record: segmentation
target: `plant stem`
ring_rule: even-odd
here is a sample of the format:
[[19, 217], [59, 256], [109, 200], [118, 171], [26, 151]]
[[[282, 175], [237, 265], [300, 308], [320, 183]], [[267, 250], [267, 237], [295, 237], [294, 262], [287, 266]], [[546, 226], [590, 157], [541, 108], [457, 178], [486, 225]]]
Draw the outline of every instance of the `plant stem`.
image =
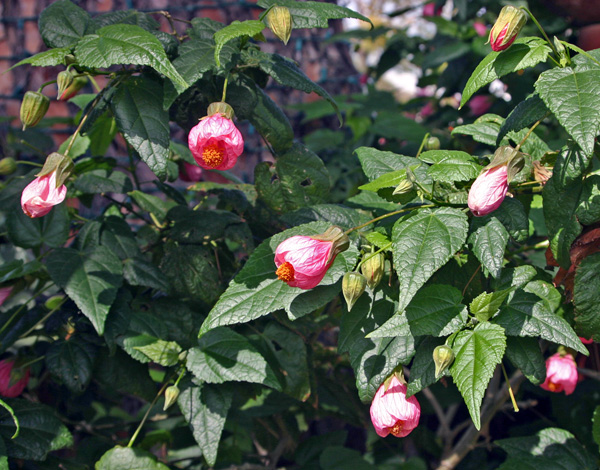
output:
[[416, 209], [424, 208], [428, 208], [435, 207], [435, 204], [427, 204], [425, 205], [413, 206], [413, 207], [401, 209], [397, 211], [394, 211], [389, 213], [373, 219], [365, 223], [358, 226], [352, 228], [344, 232], [347, 235], [356, 230], [358, 230], [378, 221], [382, 220], [386, 218]]
[[513, 393], [507, 373], [503, 363], [501, 363], [501, 366], [502, 370], [508, 389], [509, 394], [512, 402], [513, 408], [515, 412], [519, 412], [519, 409]]
[[222, 97], [221, 102], [225, 102], [226, 100], [226, 94], [228, 83], [228, 79], [229, 75], [227, 75], [224, 82], [223, 89]]
[[50, 285], [41, 287], [36, 293], [35, 293], [15, 311], [8, 320], [4, 323], [0, 329], [0, 334], [10, 325], [17, 315], [21, 313], [24, 308], [26, 308], [27, 304], [33, 300], [34, 300], [42, 293], [46, 290], [52, 286]]
[[164, 391], [167, 387], [171, 379], [165, 381], [161, 388], [153, 400], [150, 404], [148, 408], [136, 430], [130, 440], [127, 446], [129, 448], [131, 448], [140, 432], [148, 417], [150, 412], [160, 396], [162, 395]]
[[64, 298], [56, 307], [51, 310], [41, 319], [37, 322], [35, 324], [19, 337], [19, 339], [25, 338], [26, 337], [32, 332], [41, 324], [45, 322], [48, 318], [63, 306], [67, 299], [68, 298]]
[[519, 151], [521, 147], [530, 136], [534, 129], [547, 117], [552, 113], [548, 112], [541, 119], [534, 123], [520, 143], [519, 143], [515, 149], [517, 151]]
[[44, 83], [39, 87], [38, 92], [39, 93], [41, 93], [44, 88], [49, 85], [57, 82], [57, 80], [56, 79]]
[[556, 56], [560, 58], [560, 56], [553, 43], [549, 38], [544, 30], [533, 14], [525, 7], [524, 8], [523, 6], [519, 8], [523, 10], [529, 15], [532, 20], [536, 25], [546, 40]]
[[430, 133], [426, 133], [421, 143], [415, 158], [417, 158], [419, 157], [426, 142], [430, 135]]
[[360, 263], [359, 263], [353, 271], [358, 272], [362, 264], [372, 258], [376, 255], [387, 249], [392, 246], [392, 242], [390, 242], [383, 247], [374, 252], [369, 254], [370, 255], [362, 259]]

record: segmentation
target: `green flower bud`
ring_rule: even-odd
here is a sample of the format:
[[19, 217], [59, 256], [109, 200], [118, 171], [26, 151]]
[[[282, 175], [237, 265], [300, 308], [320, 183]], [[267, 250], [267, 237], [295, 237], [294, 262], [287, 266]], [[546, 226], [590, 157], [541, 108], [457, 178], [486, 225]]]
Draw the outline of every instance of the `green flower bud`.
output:
[[292, 17], [290, 11], [287, 7], [279, 6], [275, 6], [267, 13], [267, 21], [269, 26], [272, 31], [286, 46], [290, 38], [293, 27], [292, 22]]
[[497, 19], [490, 32], [489, 40], [492, 50], [498, 52], [507, 49], [516, 39], [520, 31], [527, 21], [527, 17], [524, 11], [513, 6], [508, 5], [503, 7]]
[[14, 159], [10, 157], [6, 157], [0, 160], [0, 175], [4, 176], [9, 175], [15, 172], [17, 168], [17, 165]]
[[170, 407], [176, 402], [180, 392], [179, 388], [175, 385], [172, 385], [167, 388], [164, 393], [165, 399], [163, 410], [167, 410]]
[[46, 96], [39, 92], [26, 91], [20, 109], [20, 118], [23, 125], [23, 131], [28, 127], [32, 127], [38, 124], [45, 115], [48, 109], [50, 102]]
[[47, 299], [44, 305], [48, 310], [52, 310], [59, 307], [65, 296], [61, 295], [56, 295]]
[[88, 83], [88, 78], [81, 76], [76, 76], [68, 86], [64, 89], [62, 93], [59, 94], [57, 99], [63, 101], [69, 100], [70, 98], [74, 96]]
[[385, 261], [385, 257], [383, 253], [378, 253], [374, 255], [371, 253], [365, 255], [365, 260], [361, 266], [361, 271], [365, 278], [370, 289], [375, 289], [382, 279], [384, 274]]
[[449, 346], [445, 345], [440, 345], [435, 348], [433, 354], [433, 358], [435, 365], [435, 373], [436, 379], [440, 377], [443, 372], [451, 365], [454, 360], [454, 354], [452, 350]]
[[61, 96], [66, 90], [73, 82], [74, 78], [72, 74], [68, 70], [60, 72], [57, 76], [57, 84], [58, 90], [57, 99], [60, 99]]
[[436, 137], [429, 137], [426, 142], [425, 145], [425, 149], [428, 150], [439, 150], [440, 148], [440, 142], [438, 138]]
[[357, 272], [348, 272], [343, 276], [342, 283], [342, 291], [348, 307], [348, 311], [350, 311], [355, 303], [365, 290], [367, 283], [367, 279], [361, 274]]
[[217, 114], [219, 114], [224, 117], [232, 121], [234, 117], [234, 111], [232, 107], [228, 104], [224, 102], [214, 102], [209, 105], [207, 112], [207, 117]]

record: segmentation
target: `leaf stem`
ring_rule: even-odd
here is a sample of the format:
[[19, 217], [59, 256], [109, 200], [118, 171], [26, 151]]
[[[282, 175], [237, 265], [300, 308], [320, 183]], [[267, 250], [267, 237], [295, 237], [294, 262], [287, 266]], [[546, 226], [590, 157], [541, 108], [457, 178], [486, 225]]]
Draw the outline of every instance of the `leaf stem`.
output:
[[49, 317], [62, 307], [67, 300], [67, 298], [64, 298], [58, 305], [47, 313], [43, 318], [38, 321], [30, 328], [24, 333], [19, 336], [19, 340], [26, 337], [32, 332], [41, 324], [45, 322]]
[[34, 300], [42, 293], [46, 290], [52, 286], [47, 284], [47, 286], [43, 286], [18, 308], [4, 324], [0, 328], [0, 334], [9, 326], [19, 313], [26, 307], [28, 303]]
[[426, 204], [424, 205], [414, 206], [407, 208], [402, 209], [385, 214], [379, 217], [373, 219], [365, 223], [345, 231], [344, 233], [347, 235], [356, 230], [358, 230], [383, 219], [406, 212], [416, 209], [424, 208], [428, 208], [435, 207], [435, 204]]
[[519, 409], [516, 401], [514, 395], [506, 370], [503, 364], [504, 363], [499, 364], [501, 365], [502, 370], [508, 389], [509, 394], [512, 402], [513, 408], [515, 412], [519, 412]]
[[521, 141], [517, 146], [516, 145], [515, 151], [519, 151], [521, 147], [530, 136], [535, 128], [545, 119], [552, 113], [548, 112], [539, 120], [535, 122]]
[[130, 440], [127, 446], [128, 448], [132, 447], [135, 441], [147, 419], [153, 407], [156, 403], [158, 399], [162, 395], [164, 391], [167, 387], [169, 385], [170, 379], [166, 380], [150, 404], [148, 408], [136, 430]]
[[560, 58], [560, 56], [554, 45], [552, 41], [551, 42], [545, 31], [532, 13], [525, 7], [521, 6], [520, 9], [524, 10], [530, 17], [532, 20], [536, 25], [544, 37], [556, 56]]
[[362, 259], [360, 263], [359, 263], [353, 271], [358, 272], [362, 264], [364, 263], [375, 256], [383, 251], [387, 250], [388, 248], [392, 246], [392, 242], [389, 242], [388, 244], [374, 252], [369, 254], [370, 255]]
[[415, 158], [418, 158], [420, 155], [424, 147], [426, 142], [430, 135], [429, 131], [428, 133], [425, 134], [424, 138], [423, 138], [417, 153]]

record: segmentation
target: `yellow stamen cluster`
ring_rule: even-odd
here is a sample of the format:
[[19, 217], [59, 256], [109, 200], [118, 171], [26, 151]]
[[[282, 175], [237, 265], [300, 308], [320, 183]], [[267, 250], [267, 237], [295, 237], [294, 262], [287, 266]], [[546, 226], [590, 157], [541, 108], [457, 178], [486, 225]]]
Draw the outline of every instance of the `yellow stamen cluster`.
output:
[[287, 283], [288, 283], [294, 280], [294, 269], [291, 263], [287, 262], [281, 264], [276, 271], [276, 273], [279, 279]]
[[208, 146], [203, 150], [202, 157], [206, 165], [215, 168], [222, 164], [224, 159], [223, 151], [216, 145], [213, 144]]

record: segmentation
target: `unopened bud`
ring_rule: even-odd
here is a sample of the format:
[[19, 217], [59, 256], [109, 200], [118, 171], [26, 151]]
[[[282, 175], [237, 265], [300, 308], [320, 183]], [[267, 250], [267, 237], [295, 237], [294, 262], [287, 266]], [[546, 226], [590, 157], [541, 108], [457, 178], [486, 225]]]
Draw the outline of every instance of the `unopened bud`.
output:
[[72, 81], [70, 85], [61, 93], [59, 93], [58, 100], [65, 101], [76, 95], [88, 82], [87, 78], [80, 76], [75, 76]]
[[17, 168], [17, 165], [14, 159], [10, 157], [6, 157], [0, 160], [0, 175], [4, 176], [9, 175], [15, 172]]
[[498, 52], [507, 49], [516, 39], [520, 31], [527, 21], [527, 17], [524, 11], [513, 6], [508, 5], [503, 7], [495, 23], [490, 32], [489, 40], [492, 50]]
[[58, 308], [64, 300], [64, 296], [62, 295], [56, 295], [47, 299], [44, 304], [45, 308], [49, 310], [53, 310]]
[[232, 120], [234, 116], [234, 111], [232, 107], [228, 104], [224, 102], [214, 102], [209, 105], [207, 112], [207, 117], [217, 114], [219, 114], [227, 119]]
[[50, 101], [46, 96], [39, 92], [26, 91], [20, 109], [20, 118], [23, 125], [23, 131], [28, 127], [33, 127], [38, 124], [45, 115], [48, 109]]
[[429, 137], [426, 142], [425, 145], [425, 149], [428, 150], [439, 150], [440, 148], [440, 142], [438, 138], [436, 137]]
[[57, 99], [60, 99], [61, 96], [66, 90], [73, 82], [74, 78], [72, 74], [68, 70], [60, 72], [57, 76], [57, 84], [58, 90]]
[[170, 407], [176, 402], [180, 392], [179, 388], [175, 385], [171, 385], [166, 389], [164, 393], [165, 399], [163, 410], [167, 410]]
[[367, 279], [361, 274], [357, 272], [348, 272], [343, 276], [342, 283], [342, 291], [348, 307], [348, 311], [350, 312], [355, 303], [365, 290], [367, 283]]
[[454, 354], [452, 350], [449, 346], [445, 345], [440, 345], [435, 348], [433, 352], [433, 358], [435, 365], [435, 373], [436, 379], [440, 377], [443, 372], [451, 365], [454, 360]]
[[370, 289], [375, 289], [382, 279], [383, 278], [385, 262], [385, 257], [383, 253], [378, 253], [374, 255], [372, 253], [365, 255], [365, 260], [361, 266], [361, 271], [365, 278]]
[[287, 7], [279, 6], [274, 6], [267, 15], [267, 21], [271, 30], [286, 46], [291, 36], [292, 27], [292, 17], [290, 11]]

